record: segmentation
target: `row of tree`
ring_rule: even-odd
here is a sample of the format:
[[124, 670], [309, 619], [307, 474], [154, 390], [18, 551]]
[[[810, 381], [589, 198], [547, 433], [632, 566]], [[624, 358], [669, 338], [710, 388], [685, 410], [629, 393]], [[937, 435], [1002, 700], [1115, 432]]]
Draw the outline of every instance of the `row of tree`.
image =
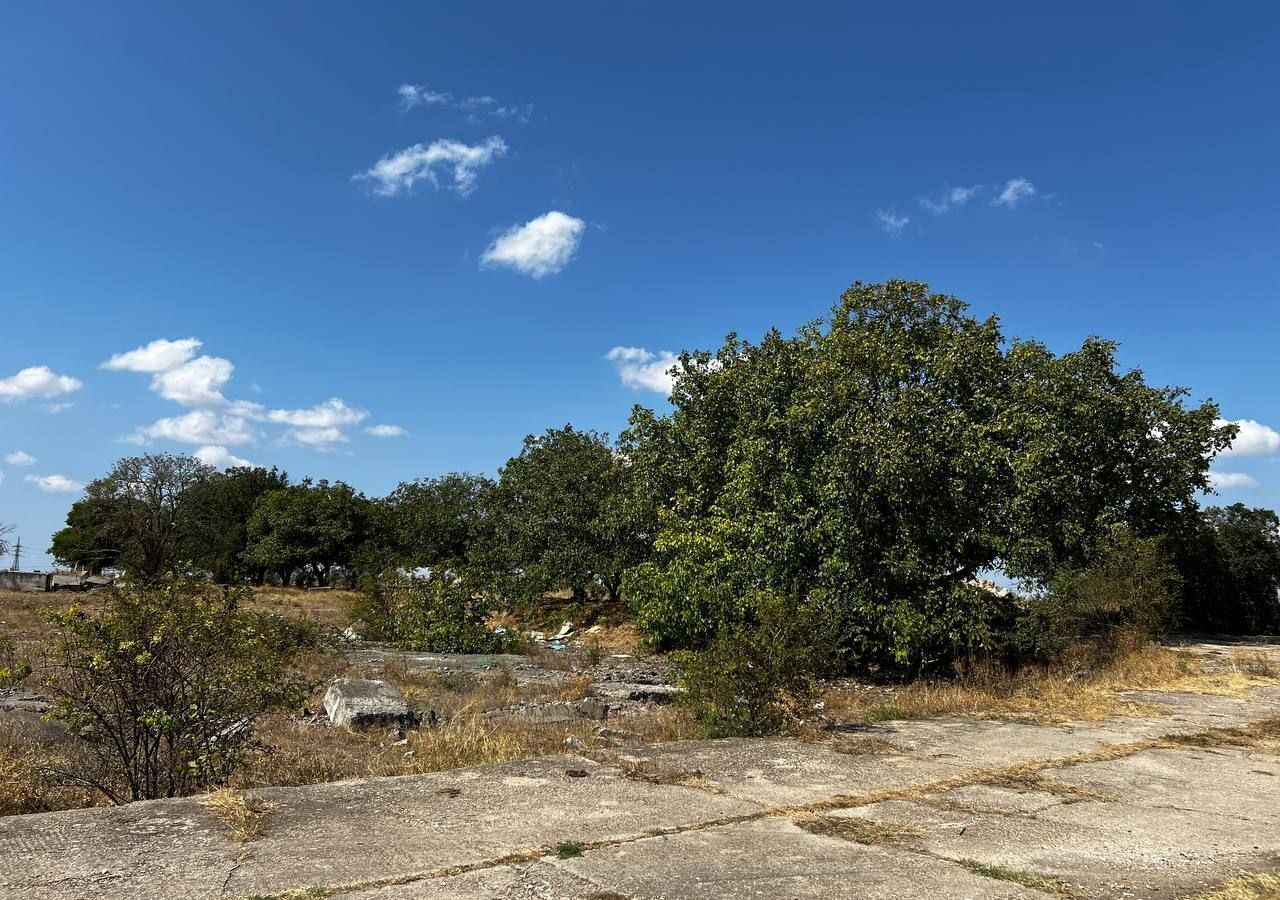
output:
[[995, 569], [1035, 585], [1091, 565], [1116, 529], [1165, 541], [1183, 571], [1184, 617], [1198, 627], [1245, 631], [1280, 627], [1280, 540], [1275, 512], [1239, 507], [1205, 512], [1197, 505], [1213, 457], [1235, 437], [1212, 402], [1189, 405], [1186, 390], [1148, 385], [1140, 371], [1119, 370], [1114, 343], [1094, 338], [1060, 356], [1036, 341], [1007, 340], [995, 319], [978, 320], [962, 302], [913, 281], [850, 287], [828, 316], [787, 338], [774, 330], [756, 345], [731, 336], [719, 351], [684, 354], [677, 363], [670, 415], [637, 407], [619, 441], [568, 426], [530, 437], [494, 480], [464, 473], [405, 483], [384, 498], [368, 499], [343, 482], [292, 482], [276, 469], [233, 469], [222, 475], [187, 457], [155, 455], [122, 460], [75, 504], [51, 551], [65, 563], [121, 566], [142, 578], [188, 568], [223, 580], [329, 581], [336, 572], [363, 574], [426, 567], [458, 573], [492, 596], [535, 597], [554, 588], [629, 600], [642, 628], [660, 646], [693, 648], [781, 603], [835, 623], [843, 645], [856, 659], [902, 664], [950, 657], [989, 644], [1004, 615], [970, 587], [974, 578]]
[[567, 427], [527, 438], [522, 452], [504, 467], [498, 480], [465, 473], [403, 483], [384, 498], [369, 498], [342, 481], [296, 481], [276, 468], [233, 468], [222, 473], [187, 455], [151, 454], [120, 459], [108, 474], [91, 482], [67, 515], [67, 526], [55, 534], [50, 552], [61, 563], [87, 569], [119, 568], [142, 580], [173, 574], [205, 574], [220, 582], [329, 584], [338, 576], [348, 579], [395, 570], [445, 569], [483, 575], [486, 582], [507, 597], [533, 597], [565, 587], [581, 598], [594, 593], [616, 600], [624, 571], [646, 558], [653, 530], [625, 520], [628, 503], [620, 501], [629, 469], [602, 435]]

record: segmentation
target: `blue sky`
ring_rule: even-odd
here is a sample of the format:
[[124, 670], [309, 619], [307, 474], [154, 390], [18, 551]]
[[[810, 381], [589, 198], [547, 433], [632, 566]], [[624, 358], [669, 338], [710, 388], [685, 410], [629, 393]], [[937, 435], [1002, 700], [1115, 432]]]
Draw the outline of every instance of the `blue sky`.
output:
[[1280, 506], [1280, 413], [1275, 345], [1280, 334], [1280, 14], [1273, 4], [1079, 3], [1052, 15], [1023, 4], [411, 4], [9, 4], [0, 16], [0, 515], [40, 552], [82, 484], [141, 447], [244, 459], [384, 493], [398, 481], [460, 469], [494, 472], [528, 433], [567, 422], [617, 433], [634, 402], [662, 406], [661, 353], [717, 345], [729, 330], [751, 337], [818, 317], [853, 279], [918, 278], [1002, 318], [1008, 335], [1035, 336], [1064, 351], [1092, 333], [1119, 339], [1123, 363], [1217, 401], [1228, 419], [1254, 421], [1240, 451], [1214, 464], [1232, 483], [1220, 500]]

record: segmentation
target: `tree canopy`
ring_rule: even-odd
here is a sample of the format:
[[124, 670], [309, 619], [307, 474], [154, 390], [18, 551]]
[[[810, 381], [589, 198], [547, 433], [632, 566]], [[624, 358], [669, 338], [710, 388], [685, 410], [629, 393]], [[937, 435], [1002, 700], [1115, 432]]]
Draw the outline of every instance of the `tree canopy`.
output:
[[979, 320], [956, 298], [935, 294], [919, 282], [892, 281], [879, 285], [854, 284], [824, 320], [808, 324], [790, 339], [773, 330], [757, 345], [731, 335], [719, 352], [686, 354], [679, 359], [669, 418], [637, 411], [628, 437], [638, 464], [661, 468], [646, 477], [663, 492], [655, 559], [632, 570], [625, 583], [644, 629], [662, 646], [700, 646], [726, 624], [742, 621], [767, 597], [818, 600], [841, 619], [845, 647], [856, 659], [918, 665], [988, 643], [995, 608], [966, 584], [986, 568], [1002, 567], [1014, 576], [1044, 579], [1063, 566], [1085, 564], [1109, 526], [1124, 524], [1140, 535], [1152, 533], [1195, 506], [1195, 492], [1206, 489], [1209, 460], [1231, 437], [1230, 428], [1217, 427], [1215, 405], [1186, 406], [1184, 390], [1147, 386], [1140, 372], [1118, 372], [1114, 344], [1096, 339], [1060, 357], [1035, 342], [1006, 341], [995, 318]]

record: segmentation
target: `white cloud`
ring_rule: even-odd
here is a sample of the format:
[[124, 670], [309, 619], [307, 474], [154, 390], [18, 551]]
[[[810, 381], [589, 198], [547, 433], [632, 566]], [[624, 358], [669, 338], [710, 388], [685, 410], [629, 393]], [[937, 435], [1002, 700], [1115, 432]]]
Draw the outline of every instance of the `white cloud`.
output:
[[670, 371], [678, 362], [678, 356], [668, 351], [651, 352], [645, 348], [616, 346], [606, 354], [605, 359], [614, 363], [623, 384], [634, 389], [642, 389], [654, 391], [669, 396], [673, 388], [674, 378]]
[[406, 83], [399, 86], [397, 91], [403, 109], [408, 110], [418, 106], [439, 106], [468, 112], [466, 119], [475, 125], [487, 119], [515, 119], [521, 122], [527, 122], [531, 119], [534, 108], [533, 104], [522, 104], [507, 105], [499, 103], [495, 97], [485, 95], [456, 98], [451, 92], [434, 90], [424, 85], [415, 85]]
[[911, 219], [907, 216], [898, 216], [890, 211], [881, 209], [876, 211], [875, 216], [879, 227], [891, 236], [899, 236]]
[[138, 428], [128, 440], [135, 443], [143, 443], [152, 439], [165, 439], [183, 443], [207, 445], [239, 445], [252, 442], [258, 436], [246, 418], [232, 415], [223, 415], [207, 410], [196, 410], [180, 416], [160, 419], [148, 426]]
[[1238, 426], [1238, 432], [1230, 447], [1221, 452], [1221, 456], [1264, 456], [1280, 453], [1280, 433], [1270, 427], [1249, 419], [1234, 420], [1230, 422], [1220, 419], [1214, 423], [1219, 427], [1230, 423]]
[[8, 464], [19, 466], [29, 466], [37, 463], [37, 458], [23, 451], [19, 450], [7, 454], [4, 459]]
[[368, 417], [369, 413], [365, 410], [350, 407], [339, 398], [332, 398], [310, 408], [289, 410], [281, 409], [271, 410], [265, 417], [270, 421], [299, 427], [320, 428], [358, 424]]
[[82, 491], [85, 485], [60, 474], [54, 474], [46, 476], [27, 475], [24, 480], [35, 485], [42, 491], [54, 493], [72, 493]]
[[227, 402], [220, 389], [229, 381], [235, 366], [227, 359], [209, 356], [202, 356], [188, 362], [154, 374], [151, 389], [163, 397], [185, 406], [206, 407], [222, 406]]
[[224, 446], [216, 445], [208, 445], [198, 448], [193, 454], [196, 458], [207, 465], [223, 470], [234, 467], [252, 467], [253, 465], [250, 461], [234, 455]]
[[0, 379], [0, 402], [11, 402], [35, 398], [48, 399], [78, 390], [83, 386], [82, 382], [70, 376], [56, 374], [49, 367], [41, 365], [26, 368], [9, 377]]
[[1037, 191], [1032, 183], [1025, 178], [1019, 177], [1007, 181], [998, 196], [992, 201], [991, 205], [1001, 205], [1013, 210], [1022, 200], [1036, 195]]
[[531, 220], [523, 225], [514, 226], [497, 238], [483, 253], [480, 261], [486, 265], [506, 265], [537, 279], [560, 272], [571, 260], [579, 245], [585, 228], [585, 221], [553, 210]]
[[324, 450], [331, 449], [334, 444], [347, 442], [349, 440], [346, 434], [339, 428], [330, 426], [331, 427], [310, 427], [289, 429], [285, 434], [285, 440], [311, 447], [318, 450]]
[[982, 185], [974, 185], [970, 187], [960, 187], [945, 189], [937, 193], [920, 197], [919, 202], [922, 206], [936, 215], [942, 215], [953, 209], [963, 206], [981, 190]]
[[1260, 485], [1255, 478], [1245, 473], [1231, 472], [1209, 472], [1208, 478], [1210, 484], [1214, 489], [1255, 488]]
[[452, 189], [463, 195], [469, 194], [475, 187], [478, 171], [506, 153], [508, 148], [501, 137], [494, 136], [472, 146], [456, 140], [441, 139], [428, 145], [417, 144], [383, 158], [368, 170], [353, 176], [353, 180], [367, 180], [373, 183], [372, 191], [381, 196], [392, 196], [411, 189], [416, 182], [426, 180], [434, 187], [439, 187], [439, 179], [436, 168], [452, 169]]
[[3, 484], [5, 477], [5, 473], [2, 471], [0, 471], [0, 484]]
[[100, 365], [103, 369], [144, 373], [155, 373], [171, 369], [184, 363], [191, 359], [202, 345], [201, 341], [195, 338], [186, 338], [174, 341], [158, 339], [128, 352], [114, 354], [110, 359]]
[[407, 430], [400, 426], [391, 424], [381, 424], [379, 425], [371, 426], [364, 429], [365, 432], [376, 437], [396, 437], [403, 436], [408, 434]]
[[452, 101], [452, 95], [447, 92], [441, 92], [432, 90], [427, 87], [405, 83], [399, 86], [398, 91], [403, 109], [411, 109], [419, 105], [449, 105]]

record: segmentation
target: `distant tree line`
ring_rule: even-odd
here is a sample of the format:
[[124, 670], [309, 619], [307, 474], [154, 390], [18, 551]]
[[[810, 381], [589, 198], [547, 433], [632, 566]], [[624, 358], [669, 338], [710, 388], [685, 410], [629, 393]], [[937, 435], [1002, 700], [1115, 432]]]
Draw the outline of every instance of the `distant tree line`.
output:
[[1202, 511], [1195, 498], [1209, 489], [1209, 463], [1235, 436], [1212, 402], [1189, 405], [1186, 390], [1148, 385], [1140, 371], [1119, 369], [1115, 343], [1094, 338], [1061, 355], [1034, 341], [1005, 338], [996, 319], [978, 320], [962, 302], [913, 281], [851, 286], [828, 316], [787, 337], [774, 330], [756, 345], [731, 335], [718, 352], [685, 353], [676, 364], [670, 414], [637, 407], [619, 440], [567, 426], [531, 436], [494, 478], [464, 473], [402, 483], [384, 498], [369, 498], [342, 482], [292, 480], [277, 469], [243, 468], [220, 473], [188, 457], [161, 454], [122, 459], [75, 503], [50, 552], [66, 564], [119, 567], [142, 579], [195, 571], [224, 582], [315, 583], [422, 568], [450, 573], [496, 601], [535, 599], [553, 590], [628, 602], [643, 632], [659, 647], [698, 650], [729, 629], [742, 629], [787, 608], [829, 627], [850, 662], [921, 667], [993, 646], [1013, 630], [1011, 610], [972, 584], [993, 569], [1038, 586], [1113, 558], [1117, 539], [1147, 541], [1176, 566], [1181, 600], [1175, 613], [1184, 626], [1219, 631], [1280, 631], [1280, 532], [1275, 512], [1240, 506]]

